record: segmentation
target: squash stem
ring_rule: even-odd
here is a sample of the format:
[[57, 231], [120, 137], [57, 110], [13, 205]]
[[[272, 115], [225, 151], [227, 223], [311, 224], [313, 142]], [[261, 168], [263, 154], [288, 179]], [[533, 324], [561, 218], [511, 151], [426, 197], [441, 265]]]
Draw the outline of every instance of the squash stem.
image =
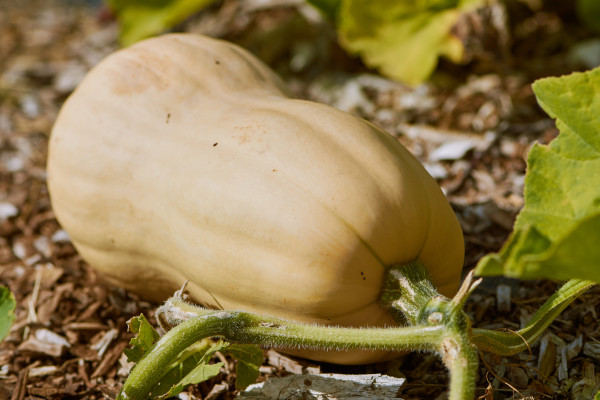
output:
[[450, 384], [448, 396], [449, 400], [472, 400], [475, 396], [475, 384], [478, 365], [479, 357], [476, 347], [472, 345], [467, 335], [463, 333], [457, 333], [454, 335], [450, 335], [443, 340], [441, 351], [441, 356], [444, 363], [450, 373]]
[[434, 352], [439, 354], [450, 373], [449, 400], [470, 400], [474, 398], [475, 382], [478, 363], [478, 354], [470, 339], [471, 327], [471, 321], [462, 309], [467, 297], [481, 281], [472, 282], [472, 274], [468, 275], [454, 299], [450, 299], [441, 295], [433, 285], [426, 267], [420, 261], [416, 260], [407, 264], [390, 266], [385, 277], [380, 302], [398, 321], [418, 326], [442, 327], [443, 332], [442, 338]]
[[433, 285], [428, 271], [420, 261], [416, 260], [406, 264], [397, 264], [389, 267], [386, 273], [379, 301], [382, 306], [387, 309], [394, 318], [402, 325], [408, 324], [413, 325], [418, 324], [427, 305], [433, 298], [445, 299], [437, 290]]
[[[353, 328], [311, 325], [274, 317], [241, 311], [228, 311], [228, 329], [213, 336], [222, 336], [225, 340], [240, 343], [251, 343], [269, 347], [292, 348], [305, 348], [329, 350], [352, 350], [356, 349], [397, 351], [432, 350], [436, 348], [441, 341], [441, 326], [415, 326], [391, 328]], [[157, 317], [162, 327], [171, 331], [189, 320], [223, 313], [223, 311], [206, 309], [189, 303], [179, 297], [173, 297], [157, 310]]]
[[162, 325], [170, 326], [177, 325], [163, 336], [132, 370], [117, 399], [126, 399], [145, 400], [160, 379], [162, 371], [175, 360], [179, 353], [197, 341], [207, 337], [218, 336], [228, 341], [279, 347], [348, 350], [353, 349], [398, 351], [415, 350], [435, 351], [442, 341], [444, 330], [442, 326], [418, 326], [394, 328], [348, 328], [317, 326], [293, 322], [283, 319], [243, 312], [216, 311], [190, 305], [177, 296], [169, 300], [160, 310], [157, 316]]

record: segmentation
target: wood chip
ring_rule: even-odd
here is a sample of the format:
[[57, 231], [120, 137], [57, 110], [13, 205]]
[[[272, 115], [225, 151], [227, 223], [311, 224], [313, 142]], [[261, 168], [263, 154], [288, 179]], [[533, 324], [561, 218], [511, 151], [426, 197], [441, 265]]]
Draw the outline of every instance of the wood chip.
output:
[[566, 355], [567, 361], [569, 361], [576, 357], [580, 353], [583, 348], [583, 335], [578, 335], [576, 339], [569, 343], [566, 347]]
[[110, 329], [110, 326], [105, 325], [105, 324], [93, 322], [73, 322], [65, 325], [64, 329], [67, 330], [75, 331], [82, 330], [106, 330]]
[[25, 395], [28, 375], [28, 368], [26, 368], [20, 371], [19, 371], [17, 383], [10, 400], [23, 400]]
[[[143, 311], [152, 322], [154, 305], [109, 286], [99, 286], [95, 272], [80, 256], [56, 220], [48, 196], [45, 169], [49, 134], [62, 102], [88, 69], [117, 47], [118, 27], [114, 17], [88, 5], [67, 8], [61, 0], [0, 1], [0, 90], [4, 96], [0, 102], [0, 281], [11, 288], [17, 301], [16, 319], [6, 340], [0, 342], [0, 399], [80, 398], [84, 400], [114, 398], [132, 366], [120, 351], [132, 336], [125, 331], [125, 321]], [[511, 68], [506, 69], [494, 53], [494, 40], [486, 36], [483, 58], [462, 67], [467, 75], [444, 87], [428, 83], [412, 88], [372, 74], [354, 74], [357, 64], [337, 51], [306, 67], [292, 78], [293, 90], [310, 100], [317, 98], [354, 110], [393, 133], [419, 160], [427, 162], [429, 157], [445, 158], [427, 166], [436, 176], [458, 216], [466, 236], [465, 266], [471, 269], [484, 254], [497, 251], [508, 236], [516, 213], [522, 208], [526, 154], [534, 140], [545, 144], [557, 135], [556, 123], [539, 108], [530, 86], [534, 77], [567, 74], [561, 53], [543, 58], [545, 49], [568, 49], [571, 40], [581, 40], [582, 31], [574, 19], [562, 19], [551, 5], [538, 1], [540, 8], [529, 10], [525, 19], [518, 15], [504, 28], [511, 33]], [[518, 386], [529, 380], [522, 392], [524, 398], [593, 398], [597, 385], [595, 366], [600, 365], [599, 322], [600, 287], [589, 291], [565, 310], [548, 331], [560, 336], [567, 344], [551, 338], [557, 355], [553, 362], [547, 350], [532, 345], [532, 354], [526, 352], [510, 357], [487, 357], [490, 367]], [[181, 30], [212, 31], [218, 37], [235, 37], [244, 42], [265, 27], [281, 24], [304, 2], [285, 0], [288, 9], [281, 9], [282, 1], [258, 1], [252, 10], [234, 1], [219, 2], [180, 26]], [[556, 288], [556, 284], [547, 281], [521, 282], [512, 287], [511, 303], [520, 305], [502, 312], [494, 306], [497, 294], [495, 286], [476, 292], [466, 305], [476, 327], [519, 329]], [[448, 375], [438, 358], [424, 354], [412, 354], [394, 366], [413, 382], [401, 392], [409, 399], [443, 398]], [[274, 353], [261, 368], [261, 379], [294, 372], [319, 372], [319, 366]], [[187, 400], [205, 398], [213, 389], [224, 400], [233, 399], [235, 367], [212, 380], [189, 389]], [[533, 373], [542, 354], [558, 366], [545, 381]], [[471, 26], [479, 33], [500, 25], [487, 23], [478, 8], [474, 22], [457, 24], [454, 30]], [[498, 380], [485, 393], [486, 398], [511, 396], [512, 390]], [[379, 367], [365, 366], [348, 368], [325, 365], [327, 371], [377, 372]], [[35, 332], [43, 328], [67, 340], [69, 346], [41, 338]], [[478, 388], [488, 387], [486, 366], [480, 364]], [[287, 56], [277, 56], [276, 65], [288, 65]], [[299, 43], [311, 43], [308, 28]], [[322, 49], [336, 45], [330, 34]], [[472, 44], [465, 44], [468, 53], [473, 54]], [[330, 85], [335, 93], [325, 93]], [[25, 366], [32, 370], [23, 376]]]
[[128, 343], [126, 342], [121, 342], [112, 347], [108, 351], [95, 371], [92, 373], [91, 378], [94, 379], [105, 374], [112, 368], [113, 368], [119, 359], [123, 350], [127, 347]]
[[98, 385], [97, 387], [102, 393], [105, 397], [109, 399], [113, 399], [116, 398], [120, 390], [120, 388], [113, 385], [105, 384], [101, 384], [103, 385]]
[[95, 315], [100, 307], [102, 307], [103, 303], [102, 301], [95, 301], [86, 308], [77, 318], [78, 321], [82, 321], [90, 318]]
[[586, 342], [583, 347], [583, 354], [589, 357], [593, 358], [597, 360], [600, 360], [600, 343], [596, 342]]
[[43, 325], [48, 325], [56, 311], [64, 295], [73, 287], [73, 283], [68, 283], [70, 284], [59, 285], [53, 290], [49, 292], [51, 297], [45, 300], [38, 306], [37, 310], [37, 314], [38, 322]]
[[76, 357], [83, 359], [87, 361], [95, 361], [100, 359], [97, 350], [91, 348], [85, 344], [76, 343], [69, 349], [69, 353]]
[[560, 357], [557, 370], [557, 376], [559, 381], [563, 381], [567, 379], [568, 379], [568, 365], [567, 346], [561, 346], [560, 349], [559, 353]]
[[95, 382], [91, 382], [88, 376], [85, 365], [85, 361], [83, 359], [79, 359], [77, 365], [78, 363], [78, 374], [81, 378], [85, 384], [88, 389], [91, 389], [95, 387]]
[[312, 373], [320, 373], [320, 368], [314, 364], [310, 364], [309, 362], [305, 360], [299, 361], [286, 356], [272, 349], [269, 349], [266, 356], [268, 363], [273, 366], [295, 374]]
[[511, 384], [518, 388], [526, 388], [530, 379], [528, 375], [524, 369], [516, 366], [511, 366], [508, 370], [508, 374], [507, 378]]
[[217, 399], [224, 393], [228, 390], [229, 386], [227, 383], [221, 383], [213, 386], [213, 387], [210, 391], [206, 396], [204, 400], [215, 400]]
[[53, 357], [60, 357], [66, 348], [70, 346], [69, 342], [63, 337], [53, 332], [46, 329], [39, 329], [25, 341], [20, 344], [17, 348], [19, 352], [30, 352], [44, 354]]
[[44, 366], [32, 368], [29, 371], [29, 377], [38, 377], [50, 375], [54, 374], [60, 371], [59, 367], [58, 367], [54, 365], [47, 365], [49, 366]]
[[39, 269], [41, 274], [41, 288], [46, 289], [54, 286], [55, 284], [60, 278], [64, 273], [64, 269], [55, 266], [51, 263], [46, 263], [42, 264], [38, 264], [35, 269]]
[[90, 347], [97, 351], [99, 357], [103, 357], [103, 356], [111, 342], [118, 336], [119, 330], [115, 329], [111, 329], [103, 334], [101, 338], [95, 343]]
[[501, 313], [506, 313], [510, 312], [511, 308], [511, 286], [504, 284], [499, 284], [496, 289], [497, 310]]
[[546, 334], [542, 337], [541, 341], [537, 366], [538, 370], [544, 379], [549, 377], [556, 367], [556, 356], [557, 358], [556, 346], [553, 341], [549, 334]]

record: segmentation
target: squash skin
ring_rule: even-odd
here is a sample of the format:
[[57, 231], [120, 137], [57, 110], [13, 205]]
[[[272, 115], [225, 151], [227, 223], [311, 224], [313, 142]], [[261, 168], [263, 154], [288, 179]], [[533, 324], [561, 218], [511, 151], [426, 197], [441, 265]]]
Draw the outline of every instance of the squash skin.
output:
[[[347, 326], [380, 326], [397, 324], [377, 302], [386, 266], [419, 258], [431, 271], [432, 281], [444, 295], [451, 296], [458, 288], [464, 253], [462, 232], [456, 218], [438, 185], [418, 162], [395, 138], [366, 121], [325, 105], [290, 98], [281, 79], [245, 50], [226, 42], [190, 34], [172, 34], [144, 41], [111, 55], [94, 68], [64, 104], [51, 134], [48, 161], [48, 185], [54, 212], [82, 257], [110, 282], [155, 301], [166, 300], [186, 279], [193, 299], [207, 307], [252, 311], [306, 322]], [[322, 352], [303, 350], [300, 354], [311, 359], [346, 364], [369, 363], [386, 357], [387, 352]]]

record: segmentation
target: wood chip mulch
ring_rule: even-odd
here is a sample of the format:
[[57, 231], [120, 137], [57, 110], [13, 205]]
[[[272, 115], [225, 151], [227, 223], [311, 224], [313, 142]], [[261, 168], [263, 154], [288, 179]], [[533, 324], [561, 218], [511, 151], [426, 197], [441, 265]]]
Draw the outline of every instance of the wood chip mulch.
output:
[[[45, 183], [46, 146], [53, 122], [63, 101], [91, 67], [117, 47], [118, 26], [104, 9], [61, 1], [24, 0], [20, 2], [0, 0], [0, 203], [0, 284], [8, 286], [17, 299], [16, 320], [7, 339], [0, 344], [0, 400], [81, 398], [86, 399], [114, 398], [131, 368], [122, 352], [131, 337], [126, 330], [126, 320], [143, 312], [153, 324], [154, 305], [116, 288], [103, 285], [101, 279], [79, 256], [54, 218]], [[372, 120], [399, 137], [438, 180], [452, 202], [466, 234], [468, 269], [484, 254], [499, 249], [509, 233], [515, 216], [523, 204], [522, 188], [527, 150], [535, 140], [546, 143], [558, 134], [552, 122], [536, 105], [529, 85], [535, 77], [565, 72], [567, 45], [581, 36], [580, 31], [558, 17], [556, 9], [501, 8], [470, 15], [465, 34], [477, 31], [493, 44], [469, 41], [472, 63], [465, 69], [441, 65], [448, 74], [459, 73], [461, 82], [445, 86], [424, 85], [414, 90], [371, 74], [330, 43], [327, 52], [309, 55], [320, 74], [309, 66], [289, 68], [290, 54], [278, 55], [286, 60], [289, 79], [295, 91], [306, 98], [323, 101]], [[596, 287], [569, 307], [531, 351], [504, 358], [485, 354], [479, 368], [478, 394], [486, 399], [520, 398], [535, 399], [590, 399], [600, 387], [600, 291]], [[289, 373], [318, 372], [385, 373], [409, 379], [399, 395], [406, 399], [443, 399], [448, 376], [437, 357], [415, 353], [393, 362], [373, 366], [343, 367], [296, 360], [267, 349], [260, 380]], [[519, 329], [558, 285], [551, 282], [520, 282], [504, 279], [488, 279], [466, 305], [476, 327]], [[271, 7], [251, 7], [252, 1], [239, 2], [225, 0], [180, 28], [244, 40], [277, 20], [293, 20], [299, 15], [297, 2]], [[183, 393], [182, 399], [230, 399], [235, 396], [233, 363], [229, 359], [220, 375]], [[335, 57], [347, 72], [327, 73], [325, 57]]]

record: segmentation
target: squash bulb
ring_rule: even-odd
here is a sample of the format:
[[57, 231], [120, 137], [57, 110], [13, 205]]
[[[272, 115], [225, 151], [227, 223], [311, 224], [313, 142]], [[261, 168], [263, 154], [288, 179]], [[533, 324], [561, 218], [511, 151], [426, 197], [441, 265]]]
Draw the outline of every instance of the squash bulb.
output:
[[[267, 67], [242, 48], [226, 42], [192, 34], [172, 34], [144, 41], [112, 54], [93, 69], [63, 105], [52, 131], [48, 159], [48, 183], [54, 212], [82, 257], [110, 282], [155, 301], [166, 300], [186, 279], [193, 299], [208, 307], [257, 312], [299, 321], [346, 326], [372, 326], [395, 325], [394, 319], [377, 303], [386, 266], [419, 259], [429, 268], [433, 282], [444, 295], [452, 295], [459, 284], [464, 252], [461, 228], [442, 191], [421, 165], [394, 137], [364, 120], [322, 104], [291, 98], [281, 80]], [[370, 363], [388, 355], [383, 351], [323, 352], [303, 350], [299, 354], [312, 359], [347, 364]]]

